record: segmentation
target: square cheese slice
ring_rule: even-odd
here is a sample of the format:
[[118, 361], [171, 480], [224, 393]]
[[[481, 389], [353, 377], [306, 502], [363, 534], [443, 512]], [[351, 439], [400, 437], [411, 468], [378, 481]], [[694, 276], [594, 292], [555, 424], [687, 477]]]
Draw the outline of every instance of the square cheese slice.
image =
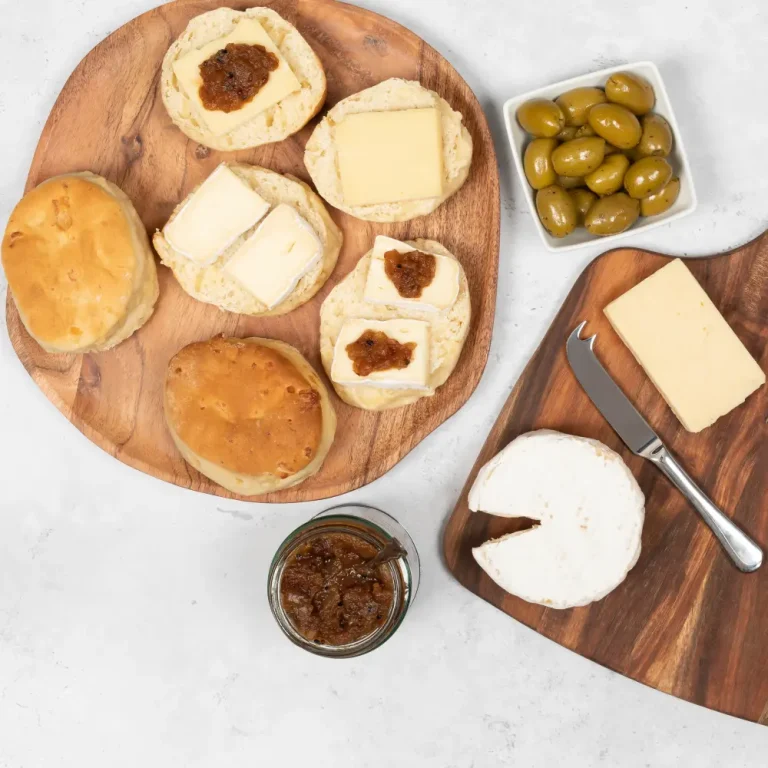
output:
[[[231, 32], [187, 54], [173, 63], [173, 71], [183, 91], [192, 103], [198, 116], [213, 134], [218, 136], [228, 133], [291, 94], [301, 89], [301, 84], [263, 27], [255, 19], [245, 18], [237, 22]], [[199, 65], [231, 43], [260, 45], [278, 57], [279, 67], [270, 73], [268, 81], [256, 94], [252, 100], [239, 109], [231, 112], [206, 109], [199, 96], [199, 90], [202, 84]]]
[[459, 293], [460, 269], [459, 264], [454, 258], [432, 253], [436, 261], [436, 271], [431, 283], [423, 288], [420, 298], [410, 298], [402, 296], [393, 282], [386, 273], [385, 264], [385, 254], [394, 250], [400, 253], [406, 253], [418, 250], [407, 244], [389, 237], [378, 235], [375, 240], [364, 290], [364, 300], [372, 304], [396, 306], [429, 311], [442, 311], [450, 309], [455, 303]]
[[398, 202], [442, 196], [444, 171], [441, 116], [437, 107], [393, 111], [364, 112], [348, 115], [334, 127], [334, 138], [343, 199], [347, 205], [362, 205]]
[[[334, 347], [334, 354], [331, 369], [331, 380], [344, 386], [365, 386], [389, 389], [406, 389], [429, 390], [428, 382], [430, 370], [430, 342], [429, 323], [423, 321], [408, 319], [395, 319], [382, 321], [351, 318], [344, 322]], [[352, 362], [346, 350], [347, 345], [357, 341], [366, 330], [380, 331], [402, 344], [415, 343], [411, 362], [406, 368], [371, 372], [368, 376], [360, 376], [355, 373]]]
[[755, 361], [683, 262], [675, 259], [607, 306], [605, 312], [611, 324], [646, 372], [683, 425], [689, 432], [699, 432], [739, 405], [766, 381], [765, 373]]
[[291, 205], [279, 204], [262, 221], [251, 236], [245, 240], [224, 266], [223, 270], [238, 281], [246, 290], [271, 309], [283, 301], [295, 288], [299, 280], [319, 262], [323, 250], [321, 241], [310, 225]]
[[200, 265], [209, 265], [241, 235], [257, 223], [269, 210], [270, 205], [225, 164], [220, 164], [190, 197], [173, 219], [164, 226], [163, 234], [173, 249]]

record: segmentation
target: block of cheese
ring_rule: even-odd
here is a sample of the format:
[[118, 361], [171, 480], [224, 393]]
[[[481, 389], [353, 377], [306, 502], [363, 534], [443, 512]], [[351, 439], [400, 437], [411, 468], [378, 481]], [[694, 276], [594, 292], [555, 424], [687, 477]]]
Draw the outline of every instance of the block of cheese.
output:
[[431, 282], [422, 289], [421, 296], [414, 298], [402, 296], [395, 284], [387, 274], [385, 267], [385, 254], [394, 250], [401, 254], [418, 251], [408, 244], [379, 234], [375, 240], [364, 290], [364, 301], [375, 304], [404, 307], [430, 311], [444, 311], [450, 309], [455, 303], [458, 296], [460, 281], [460, 267], [455, 258], [438, 254], [430, 254], [435, 260], [435, 273]]
[[295, 288], [299, 280], [311, 270], [320, 260], [323, 250], [322, 243], [313, 229], [292, 205], [281, 203], [266, 216], [250, 237], [246, 239], [223, 267], [224, 271], [234, 278], [255, 297], [271, 309], [283, 301]]
[[[191, 52], [174, 62], [173, 71], [181, 87], [210, 131], [216, 135], [221, 135], [227, 133], [278, 102], [290, 94], [300, 90], [301, 84], [263, 27], [254, 18], [241, 18], [231, 32]], [[199, 95], [199, 90], [202, 83], [199, 65], [231, 43], [254, 45], [261, 45], [279, 59], [279, 67], [270, 73], [268, 80], [255, 96], [241, 108], [230, 112], [205, 109]]]
[[[336, 341], [331, 369], [331, 380], [345, 386], [365, 386], [389, 389], [410, 389], [427, 390], [430, 367], [429, 338], [429, 323], [411, 319], [371, 320], [356, 318], [350, 318], [345, 321]], [[404, 368], [375, 371], [366, 376], [360, 376], [354, 372], [353, 363], [347, 352], [347, 346], [357, 341], [366, 331], [380, 332], [402, 344], [415, 343], [410, 363]]]
[[441, 196], [443, 191], [443, 157], [441, 117], [438, 108], [418, 108], [392, 111], [361, 112], [348, 115], [334, 127], [334, 138], [343, 198], [346, 205], [364, 205], [380, 203], [390, 203]]
[[172, 248], [201, 266], [213, 263], [221, 253], [241, 235], [257, 223], [269, 210], [269, 204], [222, 162], [189, 198], [187, 202], [175, 216], [164, 227], [163, 234]]
[[611, 324], [651, 379], [682, 424], [689, 432], [699, 432], [742, 403], [766, 381], [765, 373], [755, 361], [683, 262], [674, 260], [634, 287], [606, 307], [605, 312]]

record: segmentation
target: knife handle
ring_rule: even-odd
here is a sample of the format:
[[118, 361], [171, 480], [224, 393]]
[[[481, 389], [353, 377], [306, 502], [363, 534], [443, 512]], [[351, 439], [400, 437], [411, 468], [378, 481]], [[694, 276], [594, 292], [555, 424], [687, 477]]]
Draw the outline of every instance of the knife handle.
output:
[[712, 502], [687, 473], [672, 454], [662, 444], [645, 456], [660, 468], [661, 470], [689, 501], [718, 539], [736, 566], [743, 572], [753, 572], [761, 566], [764, 554], [759, 546]]

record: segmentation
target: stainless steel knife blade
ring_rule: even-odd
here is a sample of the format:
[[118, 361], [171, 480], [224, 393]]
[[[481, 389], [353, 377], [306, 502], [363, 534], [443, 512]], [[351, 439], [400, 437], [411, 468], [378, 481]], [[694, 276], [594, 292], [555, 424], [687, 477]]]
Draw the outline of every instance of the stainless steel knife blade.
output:
[[755, 571], [761, 566], [764, 554], [758, 545], [712, 502], [687, 473], [636, 409], [598, 360], [593, 349], [595, 336], [583, 340], [580, 335], [587, 321], [584, 321], [572, 332], [566, 343], [567, 359], [577, 379], [594, 404], [632, 452], [650, 461], [657, 466], [688, 500], [717, 537], [732, 560], [739, 569], [745, 572]]
[[584, 339], [579, 335], [586, 324], [585, 320], [570, 335], [566, 344], [566, 354], [570, 365], [579, 382], [595, 405], [628, 447], [636, 454], [642, 455], [658, 437], [597, 359], [593, 349], [595, 336]]

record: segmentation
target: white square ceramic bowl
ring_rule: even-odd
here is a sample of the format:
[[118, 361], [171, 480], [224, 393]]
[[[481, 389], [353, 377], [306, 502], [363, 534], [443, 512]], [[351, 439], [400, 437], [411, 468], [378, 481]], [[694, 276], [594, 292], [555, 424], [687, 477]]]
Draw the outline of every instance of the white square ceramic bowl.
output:
[[[639, 234], [692, 213], [698, 205], [692, 176], [682, 137], [661, 76], [656, 66], [651, 62], [639, 62], [606, 69], [570, 79], [526, 93], [508, 100], [504, 106], [504, 117], [517, 171], [527, 199], [533, 220], [546, 247], [552, 252], [562, 252], [598, 243], [604, 245], [628, 236]], [[650, 218], [639, 218], [635, 225], [623, 233], [602, 237], [592, 235], [583, 228], [579, 228], [565, 238], [554, 238], [545, 230], [540, 221], [535, 207], [535, 192], [528, 183], [523, 169], [523, 154], [529, 138], [516, 119], [516, 111], [523, 102], [533, 98], [553, 99], [570, 89], [586, 86], [596, 86], [603, 87], [612, 73], [627, 71], [641, 75], [651, 83], [657, 96], [654, 111], [664, 117], [669, 123], [674, 135], [673, 149], [669, 159], [680, 178], [681, 186], [678, 198], [672, 207], [663, 214]]]

